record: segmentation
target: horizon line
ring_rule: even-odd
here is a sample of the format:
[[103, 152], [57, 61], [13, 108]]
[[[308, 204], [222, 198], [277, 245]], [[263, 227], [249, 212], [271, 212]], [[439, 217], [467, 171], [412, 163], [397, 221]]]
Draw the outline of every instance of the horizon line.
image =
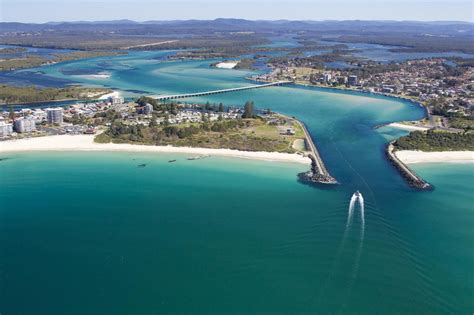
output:
[[139, 23], [137, 24], [156, 22], [175, 22], [198, 21], [236, 20], [243, 20], [253, 22], [381, 22], [414, 23], [459, 23], [474, 24], [474, 21], [470, 20], [448, 20], [450, 19], [442, 20], [406, 20], [384, 19], [340, 19], [342, 20], [334, 19], [315, 20], [305, 19], [254, 19], [238, 18], [234, 17], [230, 18], [222, 17], [211, 19], [175, 19], [163, 20], [159, 19], [153, 20], [134, 20], [125, 18], [106, 20], [73, 20], [51, 21], [39, 22], [17, 21], [0, 21], [0, 23], [36, 24], [40, 25], [43, 24], [50, 24], [54, 23], [58, 24], [65, 23], [100, 23], [123, 22]]

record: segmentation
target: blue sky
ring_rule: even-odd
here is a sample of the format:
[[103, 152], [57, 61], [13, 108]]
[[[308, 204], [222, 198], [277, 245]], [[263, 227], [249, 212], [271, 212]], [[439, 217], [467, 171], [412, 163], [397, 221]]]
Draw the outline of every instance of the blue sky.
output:
[[467, 0], [193, 0], [42, 0], [0, 0], [0, 21], [36, 22], [59, 21], [131, 19], [139, 21], [150, 20], [197, 19], [212, 19], [221, 17], [255, 19], [332, 20], [360, 19], [367, 20], [418, 20], [422, 21], [447, 20], [473, 21], [473, 0]]

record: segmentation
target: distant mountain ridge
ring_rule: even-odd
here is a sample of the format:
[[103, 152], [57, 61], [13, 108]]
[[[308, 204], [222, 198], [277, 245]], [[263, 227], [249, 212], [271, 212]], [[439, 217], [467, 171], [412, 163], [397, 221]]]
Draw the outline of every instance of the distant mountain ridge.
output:
[[[180, 40], [161, 48], [177, 49], [217, 46], [216, 40], [222, 44], [232, 36], [235, 43], [245, 41], [248, 45], [255, 45], [265, 41], [269, 36], [290, 35], [308, 43], [320, 39], [337, 38], [340, 42], [367, 43], [409, 47], [418, 52], [430, 52], [457, 51], [474, 54], [474, 23], [453, 21], [428, 22], [414, 21], [375, 21], [353, 20], [334, 21], [280, 20], [252, 20], [228, 18], [220, 18], [212, 20], [194, 20], [146, 21], [140, 22], [130, 20], [51, 22], [41, 24], [8, 22], [0, 23], [0, 43], [7, 44], [44, 47], [84, 49], [124, 47], [133, 46], [135, 42], [142, 44], [150, 41], [154, 37]], [[215, 42], [210, 42], [211, 37]], [[124, 43], [121, 47], [119, 42]]]
[[163, 27], [172, 27], [180, 29], [187, 28], [191, 28], [212, 29], [224, 31], [254, 30], [258, 31], [279, 30], [283, 31], [308, 30], [320, 31], [337, 30], [339, 31], [356, 30], [367, 32], [380, 32], [384, 30], [416, 32], [416, 31], [429, 30], [441, 33], [454, 33], [461, 31], [473, 33], [474, 23], [461, 21], [434, 21], [430, 22], [410, 21], [384, 21], [344, 20], [338, 21], [332, 20], [322, 21], [300, 20], [253, 20], [226, 18], [219, 18], [212, 20], [171, 20], [167, 21], [153, 20], [140, 22], [126, 19], [105, 21], [54, 21], [40, 24], [34, 23], [6, 22], [0, 22], [1, 31], [28, 30], [42, 30], [50, 28], [54, 29], [62, 27], [79, 29], [94, 26], [99, 28], [120, 28], [122, 29], [158, 26]]

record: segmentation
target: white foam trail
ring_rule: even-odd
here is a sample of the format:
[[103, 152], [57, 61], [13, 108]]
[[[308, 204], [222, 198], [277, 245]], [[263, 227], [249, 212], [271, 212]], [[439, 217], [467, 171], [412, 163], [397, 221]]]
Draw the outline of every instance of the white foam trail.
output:
[[362, 226], [364, 229], [365, 224], [365, 220], [364, 205], [364, 200], [361, 194], [358, 199], [359, 199], [360, 212], [361, 214]]
[[[363, 246], [364, 242], [365, 234], [365, 215], [364, 200], [362, 194], [357, 195], [356, 197], [355, 193], [351, 199], [351, 204], [353, 199], [358, 202], [360, 210], [361, 220], [361, 227], [360, 238], [356, 254], [354, 265], [352, 269], [352, 274], [348, 284], [347, 289], [344, 300], [342, 304], [341, 311], [344, 312], [347, 306], [347, 300], [351, 295], [353, 288], [355, 282], [358, 275]], [[347, 231], [347, 226], [346, 229]]]
[[348, 212], [348, 216], [347, 220], [346, 227], [348, 227], [352, 219], [353, 211], [355, 206], [355, 202], [356, 202], [358, 198], [357, 197], [354, 193], [351, 198], [349, 207]]

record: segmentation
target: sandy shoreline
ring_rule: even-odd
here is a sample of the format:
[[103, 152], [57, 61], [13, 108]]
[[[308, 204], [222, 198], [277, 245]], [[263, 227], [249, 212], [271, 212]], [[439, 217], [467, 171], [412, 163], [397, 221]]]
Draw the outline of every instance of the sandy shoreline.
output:
[[388, 126], [404, 130], [411, 131], [425, 131], [430, 129], [431, 128], [412, 125], [411, 125], [400, 123], [389, 123]]
[[105, 144], [93, 143], [94, 135], [57, 135], [55, 136], [50, 136], [16, 140], [0, 141], [0, 154], [19, 152], [61, 151], [75, 151], [120, 152], [180, 153], [183, 154], [189, 154], [190, 156], [203, 155], [220, 156], [261, 160], [270, 161], [296, 163], [310, 165], [310, 159], [297, 154], [282, 153], [274, 152], [254, 152], [225, 149], [216, 149], [166, 146], [132, 145], [134, 144], [115, 144], [111, 143]]
[[403, 150], [401, 151], [396, 151], [395, 154], [401, 161], [407, 164], [427, 163], [449, 162], [454, 163], [474, 163], [474, 151], [455, 151], [433, 152], [428, 152], [409, 150]]

